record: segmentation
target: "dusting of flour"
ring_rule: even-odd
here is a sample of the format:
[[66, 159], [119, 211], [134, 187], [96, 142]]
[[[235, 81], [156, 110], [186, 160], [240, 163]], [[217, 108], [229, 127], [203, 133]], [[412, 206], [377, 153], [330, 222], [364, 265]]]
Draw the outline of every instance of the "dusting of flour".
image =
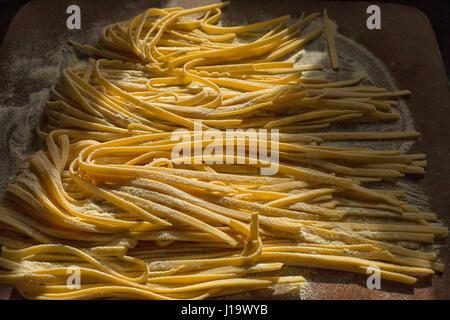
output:
[[29, 94], [27, 101], [23, 104], [19, 104], [20, 100], [15, 92], [19, 91], [19, 98], [26, 98], [21, 91], [20, 83], [11, 83], [10, 88], [0, 94], [0, 135], [0, 148], [4, 153], [0, 159], [0, 176], [5, 177], [0, 183], [0, 196], [2, 196], [5, 190], [14, 178], [15, 174], [24, 158], [25, 158], [39, 149], [39, 143], [37, 138], [36, 127], [42, 113], [43, 108], [50, 92], [49, 88], [56, 83], [63, 69], [71, 64], [75, 56], [74, 49], [66, 45], [47, 52], [38, 58], [29, 59], [19, 56], [13, 57], [8, 67], [8, 74], [20, 74], [22, 79], [26, 79], [34, 83], [33, 87], [36, 91]]

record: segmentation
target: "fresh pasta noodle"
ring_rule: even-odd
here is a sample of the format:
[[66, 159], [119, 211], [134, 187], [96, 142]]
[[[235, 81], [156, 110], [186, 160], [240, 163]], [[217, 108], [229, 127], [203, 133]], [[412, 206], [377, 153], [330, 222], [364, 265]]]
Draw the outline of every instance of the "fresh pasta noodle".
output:
[[326, 9], [324, 9], [323, 14], [323, 21], [326, 35], [328, 43], [330, 57], [333, 69], [339, 69], [340, 66], [335, 46], [333, 33], [333, 29]]
[[[392, 121], [400, 117], [395, 111], [396, 98], [410, 94], [407, 90], [390, 92], [383, 88], [362, 84], [363, 77], [342, 81], [303, 78], [303, 71], [321, 69], [321, 65], [296, 65], [281, 59], [322, 35], [323, 28], [304, 35], [303, 28], [321, 16], [318, 12], [308, 15], [289, 25], [290, 15], [245, 26], [219, 26], [221, 11], [227, 2], [189, 9], [177, 8], [149, 9], [130, 20], [109, 25], [103, 29], [98, 47], [72, 42], [75, 47], [94, 56], [85, 63], [77, 63], [64, 70], [58, 83], [53, 86], [37, 130], [44, 148], [26, 159], [6, 193], [0, 209], [1, 246], [0, 282], [13, 284], [25, 298], [32, 299], [203, 299], [269, 287], [281, 282], [297, 286], [307, 280], [301, 276], [265, 276], [265, 272], [280, 271], [284, 265], [314, 267], [366, 274], [369, 267], [377, 266], [383, 279], [412, 284], [420, 277], [444, 269], [435, 253], [422, 250], [421, 245], [447, 235], [448, 228], [434, 224], [437, 219], [434, 213], [422, 212], [406, 202], [404, 191], [376, 189], [365, 183], [393, 179], [410, 174], [424, 174], [425, 155], [327, 144], [326, 141], [417, 138], [419, 132], [324, 132], [332, 123]], [[268, 154], [278, 156], [277, 173], [272, 175], [260, 174], [272, 162], [258, 158], [252, 147], [266, 145]], [[232, 155], [218, 152], [198, 154], [200, 148], [210, 148], [217, 140], [227, 145], [238, 144]], [[323, 16], [333, 67], [339, 67], [328, 15]], [[266, 134], [226, 137], [227, 129], [253, 129]], [[78, 269], [82, 283], [78, 287], [67, 286], [68, 270]], [[175, 147], [185, 151], [180, 159], [172, 158]], [[173, 140], [173, 134], [183, 132], [183, 141]], [[235, 41], [243, 35], [251, 39], [245, 42]], [[276, 139], [266, 132], [280, 131]]]

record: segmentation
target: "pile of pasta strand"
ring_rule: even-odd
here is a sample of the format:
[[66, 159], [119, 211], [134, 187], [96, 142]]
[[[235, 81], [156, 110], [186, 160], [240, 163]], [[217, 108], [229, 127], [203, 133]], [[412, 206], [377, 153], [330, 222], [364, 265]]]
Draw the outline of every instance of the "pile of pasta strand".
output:
[[[141, 133], [156, 132], [170, 132], [181, 127], [193, 130], [196, 122], [201, 124], [204, 129], [211, 128], [220, 129], [233, 128], [237, 129], [256, 128], [277, 129], [282, 133], [292, 134], [319, 131], [335, 123], [350, 122], [369, 122], [399, 119], [398, 113], [389, 112], [397, 102], [391, 98], [410, 93], [408, 91], [388, 92], [384, 89], [371, 86], [358, 86], [359, 78], [346, 81], [317, 84], [303, 84], [301, 78], [295, 81], [291, 79], [285, 84], [266, 84], [262, 81], [256, 85], [233, 80], [223, 86], [216, 86], [223, 100], [218, 107], [212, 107], [218, 97], [209, 87], [203, 86], [201, 82], [192, 81], [187, 85], [173, 81], [170, 77], [157, 78], [154, 72], [147, 72], [145, 66], [125, 64], [119, 61], [99, 60], [92, 59], [87, 66], [77, 66], [64, 70], [61, 82], [51, 89], [52, 99], [46, 104], [45, 115], [39, 129], [41, 137], [54, 130], [66, 129], [71, 140], [76, 132], [70, 132], [74, 128], [87, 132], [87, 138], [104, 141]], [[356, 132], [353, 136], [363, 139], [403, 138], [418, 137], [418, 132], [406, 132], [370, 134]], [[164, 81], [164, 86], [153, 90], [152, 83]], [[328, 133], [325, 137], [339, 137]], [[232, 90], [228, 86], [237, 86]]]
[[[448, 228], [434, 225], [436, 214], [419, 211], [405, 200], [405, 191], [369, 188], [366, 183], [389, 180], [409, 174], [423, 174], [426, 163], [424, 154], [404, 154], [400, 151], [332, 146], [326, 141], [415, 138], [418, 132], [342, 132], [322, 131], [334, 123], [396, 120], [395, 98], [410, 93], [406, 91], [391, 92], [371, 85], [361, 85], [362, 78], [336, 82], [302, 77], [302, 71], [318, 69], [319, 65], [299, 66], [279, 60], [320, 35], [323, 29], [302, 37], [302, 28], [321, 15], [312, 14], [287, 27], [289, 16], [247, 26], [235, 27], [216, 26], [225, 3], [191, 9], [150, 9], [130, 21], [107, 26], [102, 33], [99, 48], [73, 43], [76, 47], [102, 57], [65, 69], [58, 85], [53, 88], [37, 131], [46, 148], [25, 160], [14, 181], [7, 190], [0, 212], [2, 255], [0, 259], [0, 282], [14, 284], [24, 297], [32, 299], [144, 298], [153, 299], [201, 299], [269, 287], [279, 283], [301, 284], [306, 280], [300, 276], [264, 276], [265, 272], [280, 271], [283, 265], [314, 267], [366, 274], [369, 267], [380, 267], [381, 278], [411, 284], [420, 276], [443, 270], [443, 264], [436, 262], [436, 252], [421, 250], [422, 246], [448, 234]], [[174, 143], [171, 139], [172, 131], [181, 128], [194, 137], [197, 122], [202, 129], [251, 128], [279, 129], [279, 172], [273, 176], [260, 176], [260, 169], [268, 164], [249, 156], [250, 140], [241, 139], [248, 153], [234, 157], [243, 164], [177, 164], [170, 158]], [[74, 266], [81, 270], [81, 288], [69, 288], [66, 284], [69, 269]], [[243, 44], [236, 43], [235, 38], [244, 34], [257, 40]], [[213, 155], [201, 160], [218, 160], [223, 156]], [[201, 12], [206, 14], [197, 19], [186, 17]], [[261, 35], [257, 30], [273, 26]], [[212, 141], [204, 138], [202, 146]], [[269, 142], [257, 137], [258, 143]]]

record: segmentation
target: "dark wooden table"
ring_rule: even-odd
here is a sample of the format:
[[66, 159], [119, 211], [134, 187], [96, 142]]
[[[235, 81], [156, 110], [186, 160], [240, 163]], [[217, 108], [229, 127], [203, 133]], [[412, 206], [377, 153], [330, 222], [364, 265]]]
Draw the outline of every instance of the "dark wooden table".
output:
[[[424, 135], [413, 147], [412, 152], [422, 152], [427, 154], [428, 163], [426, 176], [417, 180], [428, 196], [433, 210], [445, 225], [450, 226], [449, 200], [450, 196], [450, 153], [449, 88], [444, 66], [433, 30], [426, 16], [418, 10], [411, 7], [384, 3], [380, 4], [382, 12], [382, 30], [368, 30], [365, 25], [367, 2], [354, 2], [343, 4], [338, 2], [302, 1], [277, 1], [269, 0], [243, 1], [231, 0], [231, 10], [225, 10], [224, 14], [231, 22], [240, 23], [246, 20], [250, 22], [262, 10], [274, 16], [290, 13], [295, 17], [303, 12], [310, 13], [327, 8], [330, 16], [339, 25], [339, 32], [359, 42], [386, 64], [399, 88], [407, 88], [413, 92], [407, 103], [414, 117], [416, 129]], [[109, 1], [89, 0], [77, 1], [83, 11], [82, 30], [73, 32], [65, 29], [66, 8], [71, 1], [48, 0], [31, 2], [21, 9], [12, 22], [0, 50], [0, 70], [3, 80], [0, 84], [0, 93], [8, 89], [11, 94], [7, 102], [0, 100], [0, 105], [6, 103], [26, 103], [30, 93], [49, 86], [45, 81], [39, 83], [7, 68], [16, 57], [25, 57], [30, 60], [37, 59], [50, 50], [60, 47], [70, 39], [84, 41], [93, 26], [99, 23], [105, 24], [133, 16], [146, 7], [162, 7], [178, 5], [189, 7], [213, 1], [206, 0], [188, 1], [138, 1], [135, 7], [124, 6], [121, 1]], [[316, 299], [450, 299], [450, 272], [447, 268], [444, 273], [421, 279], [414, 287], [383, 281], [383, 291], [365, 289], [365, 277], [354, 275], [344, 276], [339, 272], [318, 270], [312, 274], [317, 283], [311, 285], [312, 293], [309, 298]], [[448, 237], [440, 251], [440, 261], [449, 264]], [[14, 170], [5, 171], [0, 168], [0, 175], [13, 174]], [[250, 296], [257, 299], [265, 296], [255, 293]]]

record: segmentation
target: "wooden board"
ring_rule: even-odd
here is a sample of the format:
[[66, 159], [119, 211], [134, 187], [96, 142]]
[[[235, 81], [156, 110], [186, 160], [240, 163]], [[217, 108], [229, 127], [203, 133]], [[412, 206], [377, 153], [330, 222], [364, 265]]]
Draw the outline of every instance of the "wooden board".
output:
[[[224, 10], [224, 16], [234, 23], [250, 23], [264, 11], [275, 17], [288, 13], [297, 18], [302, 12], [309, 13], [319, 11], [326, 7], [330, 17], [339, 27], [339, 32], [363, 45], [386, 65], [399, 88], [407, 88], [413, 92], [407, 103], [414, 117], [416, 129], [422, 133], [422, 137], [410, 151], [426, 153], [428, 161], [426, 177], [415, 179], [429, 197], [431, 207], [445, 225], [450, 226], [449, 200], [450, 196], [449, 165], [450, 145], [447, 141], [450, 137], [449, 106], [450, 97], [448, 82], [433, 30], [426, 16], [412, 7], [390, 4], [379, 4], [382, 16], [382, 30], [367, 30], [366, 25], [366, 9], [369, 3], [363, 2], [280, 1], [267, 0], [247, 1], [231, 1], [231, 9]], [[0, 92], [9, 92], [10, 96], [2, 98], [1, 105], [20, 106], [28, 101], [28, 95], [52, 84], [50, 80], [37, 81], [9, 67], [17, 59], [22, 59], [26, 71], [27, 62], [42, 58], [45, 54], [62, 46], [70, 39], [83, 42], [98, 37], [92, 30], [104, 25], [132, 17], [147, 7], [167, 7], [179, 5], [190, 7], [213, 2], [206, 0], [137, 1], [132, 5], [126, 5], [121, 1], [109, 1], [89, 0], [77, 1], [82, 10], [82, 30], [69, 31], [65, 28], [66, 8], [71, 1], [48, 0], [31, 2], [21, 9], [12, 22], [0, 51], [0, 72], [4, 81], [0, 82]], [[314, 279], [307, 298], [314, 299], [450, 299], [450, 272], [447, 268], [444, 273], [421, 279], [414, 287], [383, 281], [381, 290], [370, 290], [365, 287], [366, 276], [350, 275], [335, 271], [321, 270], [309, 271], [308, 275]], [[440, 261], [449, 264], [448, 238], [440, 242], [443, 246], [440, 250]], [[267, 293], [256, 292], [238, 298], [267, 298]], [[0, 169], [0, 175], [14, 175], [16, 168]], [[0, 298], [7, 296], [10, 289], [4, 286], [0, 290]], [[13, 291], [12, 298], [19, 298], [18, 293]]]

